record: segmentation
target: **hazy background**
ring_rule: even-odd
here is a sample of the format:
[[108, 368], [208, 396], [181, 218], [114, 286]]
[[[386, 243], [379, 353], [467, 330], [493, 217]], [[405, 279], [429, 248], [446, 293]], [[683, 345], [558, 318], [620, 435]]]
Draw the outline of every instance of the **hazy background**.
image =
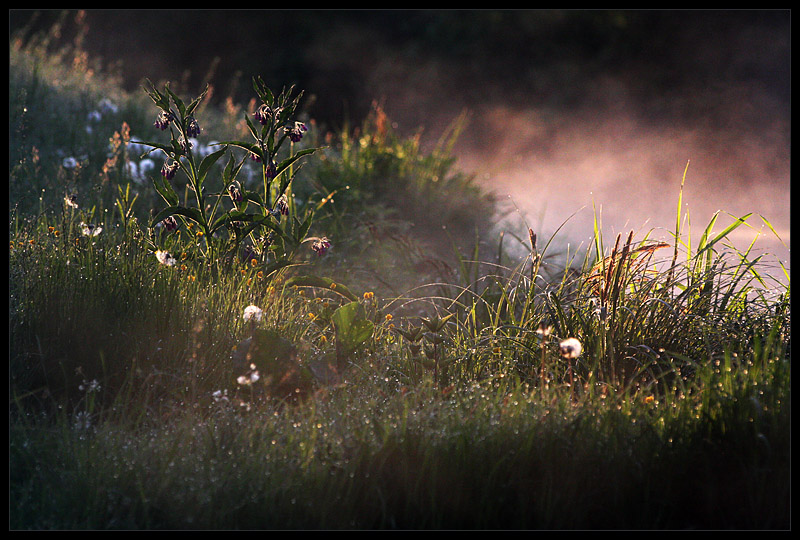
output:
[[[769, 233], [756, 245], [788, 262], [790, 210], [790, 11], [758, 11], [538, 11], [247, 10], [241, 11], [87, 10], [88, 32], [83, 46], [108, 69], [120, 71], [128, 88], [135, 91], [142, 79], [181, 81], [194, 92], [209, 80], [217, 100], [231, 96], [244, 104], [252, 97], [251, 76], [260, 74], [271, 87], [295, 84], [306, 90], [306, 112], [329, 130], [359, 124], [374, 100], [380, 101], [401, 132], [412, 133], [423, 127], [424, 140], [431, 145], [464, 109], [470, 113], [470, 122], [456, 149], [459, 167], [475, 173], [485, 188], [496, 193], [510, 211], [547, 238], [572, 213], [579, 211], [559, 235], [578, 245], [592, 237], [593, 204], [602, 209], [602, 221], [607, 238], [631, 229], [663, 239], [674, 226], [679, 185], [686, 165], [690, 161], [683, 201], [697, 236], [717, 209], [739, 215], [751, 212], [767, 217], [782, 237], [785, 247]], [[47, 28], [60, 12], [11, 10], [11, 32], [33, 22], [30, 29]], [[745, 247], [755, 233], [743, 226], [737, 240]], [[716, 230], [732, 222], [725, 215]]]

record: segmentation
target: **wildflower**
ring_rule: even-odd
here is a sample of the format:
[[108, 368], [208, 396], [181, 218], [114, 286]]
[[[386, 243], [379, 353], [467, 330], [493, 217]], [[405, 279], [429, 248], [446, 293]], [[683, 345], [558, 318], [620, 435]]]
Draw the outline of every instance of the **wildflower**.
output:
[[87, 393], [97, 392], [101, 390], [101, 386], [95, 378], [94, 380], [87, 382], [85, 379], [80, 386], [79, 384], [79, 390], [84, 391]]
[[77, 195], [73, 194], [66, 194], [64, 200], [65, 204], [70, 207], [75, 208], [77, 209], [78, 207], [77, 199]]
[[198, 123], [194, 117], [190, 116], [187, 123], [186, 132], [187, 136], [192, 137], [198, 137], [201, 130]]
[[182, 133], [178, 138], [178, 143], [182, 149], [184, 154], [189, 152], [189, 151], [193, 146], [192, 142], [186, 138]]
[[581, 353], [582, 349], [582, 345], [578, 339], [574, 338], [569, 338], [564, 340], [560, 344], [560, 352], [563, 357], [572, 359], [578, 357]]
[[288, 215], [289, 211], [288, 200], [285, 194], [282, 194], [278, 199], [275, 204], [276, 209], [280, 214], [284, 215]]
[[536, 333], [542, 337], [548, 337], [550, 334], [552, 330], [552, 326], [545, 326], [544, 324], [540, 324], [536, 331]]
[[265, 172], [266, 174], [267, 179], [272, 179], [276, 177], [277, 175], [277, 165], [274, 160], [271, 160]]
[[173, 179], [179, 167], [179, 163], [177, 161], [173, 161], [169, 164], [166, 160], [163, 165], [161, 170], [161, 174], [167, 179]]
[[644, 401], [646, 403], [650, 403], [654, 402], [654, 396], [652, 395], [648, 396], [647, 396]]
[[281, 112], [281, 108], [277, 108], [273, 109], [266, 104], [262, 104], [253, 114], [257, 121], [263, 125], [269, 124], [272, 120], [278, 118]]
[[234, 203], [242, 202], [243, 196], [241, 192], [238, 188], [236, 184], [231, 184], [228, 188], [228, 192], [231, 199]]
[[217, 390], [211, 394], [215, 402], [219, 403], [221, 402], [225, 402], [229, 401], [227, 389], [223, 390]]
[[[250, 385], [256, 382], [261, 378], [258, 371], [253, 369], [248, 375], [243, 375], [238, 377], [237, 382], [241, 385]], [[251, 363], [251, 368], [255, 367]]]
[[312, 245], [311, 249], [317, 253], [320, 257], [324, 255], [328, 250], [331, 246], [330, 242], [326, 237], [322, 237], [315, 240]]
[[159, 262], [167, 266], [175, 266], [177, 263], [177, 259], [168, 252], [163, 250], [159, 250], [154, 253]]
[[263, 314], [263, 310], [257, 306], [253, 305], [249, 305], [244, 309], [243, 319], [246, 321], [254, 320], [258, 322], [262, 320]]
[[81, 221], [80, 226], [82, 230], [82, 234], [85, 236], [97, 236], [102, 232], [103, 228], [102, 226], [91, 224], [86, 224]]
[[161, 222], [164, 227], [167, 231], [172, 231], [178, 229], [178, 223], [174, 215], [170, 215]]
[[67, 157], [62, 160], [62, 166], [67, 169], [72, 169], [78, 166], [78, 161], [73, 157]]
[[303, 138], [303, 133], [308, 130], [305, 124], [301, 122], [295, 122], [294, 127], [290, 128], [284, 128], [292, 142], [298, 142]]
[[254, 153], [251, 153], [250, 156], [251, 160], [252, 160], [255, 162], [259, 163], [261, 162], [261, 158], [258, 154]]
[[365, 300], [369, 300], [373, 298], [374, 297], [374, 293], [370, 291], [363, 293], [363, 297]]
[[86, 431], [92, 428], [92, 418], [90, 414], [86, 411], [81, 411], [76, 413], [74, 417], [74, 429], [78, 431]]
[[385, 320], [387, 321], [391, 321], [393, 319], [393, 315], [390, 313], [389, 313], [385, 315]]
[[159, 114], [155, 122], [154, 121], [154, 126], [163, 131], [168, 127], [169, 123], [173, 120], [174, 116], [170, 111], [162, 110]]

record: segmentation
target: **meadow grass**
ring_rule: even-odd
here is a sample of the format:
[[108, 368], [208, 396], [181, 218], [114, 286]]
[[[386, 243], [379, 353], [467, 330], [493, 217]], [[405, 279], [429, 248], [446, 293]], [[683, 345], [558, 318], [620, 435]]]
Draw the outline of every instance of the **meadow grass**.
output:
[[[493, 208], [468, 177], [454, 170], [447, 138], [431, 153], [391, 131], [378, 108], [356, 133], [339, 132], [291, 178], [297, 213], [316, 210], [309, 233], [330, 235], [335, 246], [323, 257], [306, 248], [276, 270], [267, 253], [211, 257], [195, 227], [156, 233], [152, 217], [164, 204], [125, 164], [143, 160], [119, 126], [128, 121], [133, 134], [151, 129], [152, 103], [117, 92], [120, 107], [103, 128], [104, 140], [78, 123], [107, 91], [79, 69], [80, 85], [60, 84], [68, 70], [32, 46], [12, 49], [9, 238], [9, 520], [11, 529], [783, 529], [790, 527], [790, 282], [770, 277], [767, 259], [729, 246], [728, 235], [754, 218], [746, 215], [717, 231], [718, 216], [696, 237], [679, 211], [670, 243], [628, 233], [607, 244], [598, 225], [587, 251], [556, 257], [559, 238], [539, 239], [532, 229], [516, 236], [525, 255], [517, 259], [498, 241], [490, 258], [482, 246], [456, 243], [448, 260], [441, 256], [442, 235], [427, 205], [438, 205], [460, 239], [477, 229], [480, 242], [493, 232], [484, 225]], [[254, 112], [229, 104], [226, 111], [202, 110], [224, 139], [247, 135], [247, 127], [232, 117]], [[53, 106], [76, 109], [76, 121], [55, 131], [40, 115]], [[79, 169], [63, 165], [74, 149], [87, 149]], [[63, 200], [70, 187], [84, 194], [75, 208]], [[258, 191], [265, 176], [256, 174], [241, 187]], [[175, 264], [163, 264], [167, 248]], [[312, 132], [308, 148], [321, 142]]]

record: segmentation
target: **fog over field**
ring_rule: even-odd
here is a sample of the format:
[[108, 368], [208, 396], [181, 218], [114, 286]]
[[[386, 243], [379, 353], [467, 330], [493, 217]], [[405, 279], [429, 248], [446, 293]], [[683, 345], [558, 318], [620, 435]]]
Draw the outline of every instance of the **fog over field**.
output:
[[[134, 90], [142, 78], [184, 80], [198, 87], [210, 79], [217, 96], [248, 94], [250, 76], [258, 74], [275, 86], [295, 83], [306, 90], [308, 114], [331, 129], [358, 124], [374, 101], [379, 101], [400, 130], [410, 133], [423, 129], [423, 140], [432, 145], [454, 119], [466, 111], [470, 120], [455, 149], [459, 167], [475, 174], [484, 187], [497, 195], [512, 218], [520, 217], [545, 239], [576, 211], [559, 235], [577, 246], [592, 237], [593, 205], [601, 210], [606, 237], [633, 229], [668, 241], [675, 224], [680, 183], [688, 162], [682, 209], [690, 214], [692, 231], [699, 236], [715, 211], [722, 211], [716, 231], [733, 221], [726, 212], [739, 217], [751, 212], [753, 229], [741, 226], [732, 237], [744, 249], [760, 230], [759, 250], [776, 254], [788, 266], [790, 239], [790, 11], [592, 11], [570, 10], [472, 11], [359, 11], [217, 11], [87, 10], [84, 46], [108, 65], [119, 67], [128, 86]], [[12, 29], [31, 17], [29, 11], [12, 12]], [[764, 225], [759, 215], [771, 221], [782, 242]], [[45, 11], [39, 18], [42, 27], [56, 15]]]

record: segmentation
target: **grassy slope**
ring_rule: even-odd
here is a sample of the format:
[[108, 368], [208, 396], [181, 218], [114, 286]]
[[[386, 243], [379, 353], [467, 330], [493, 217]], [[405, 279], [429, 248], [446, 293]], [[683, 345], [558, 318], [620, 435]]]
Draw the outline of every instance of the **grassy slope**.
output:
[[[311, 383], [308, 397], [295, 405], [257, 396], [236, 384], [229, 351], [250, 332], [241, 319], [241, 309], [253, 301], [265, 309], [264, 325], [290, 341], [305, 368], [324, 366], [335, 353], [336, 332], [327, 321], [326, 302], [341, 298], [317, 289], [271, 293], [252, 268], [159, 267], [137, 221], [122, 225], [110, 203], [125, 173], [96, 182], [106, 162], [108, 137], [126, 121], [135, 133], [148, 130], [151, 114], [144, 101], [117, 93], [112, 82], [23, 50], [12, 53], [11, 112], [10, 270], [10, 525], [11, 529], [134, 528], [787, 528], [789, 524], [790, 319], [788, 287], [777, 297], [740, 295], [730, 284], [749, 285], [754, 275], [738, 262], [724, 268], [693, 258], [675, 274], [605, 270], [591, 281], [566, 275], [538, 283], [533, 296], [527, 296], [530, 265], [487, 273], [465, 264], [458, 283], [408, 303], [380, 294], [363, 303], [377, 330], [356, 354], [348, 358], [349, 370], [337, 384]], [[407, 185], [411, 179], [451, 178], [450, 202], [464, 189], [473, 204], [486, 204], [448, 164], [447, 155], [425, 156], [411, 140], [396, 139], [369, 122], [354, 146], [343, 132], [321, 165], [309, 166], [305, 179], [325, 193], [355, 185], [317, 224], [343, 238], [341, 252], [315, 263], [315, 269], [350, 278], [359, 297], [375, 284], [352, 268], [374, 269], [409, 252], [377, 236], [367, 249], [363, 237], [377, 230], [398, 239], [407, 227], [374, 186], [389, 175], [408, 206], [394, 207], [401, 217], [426, 197], [431, 184]], [[414, 315], [420, 306], [458, 312], [448, 324], [434, 371], [423, 357], [413, 358], [405, 340], [388, 328], [422, 324]], [[556, 337], [580, 336], [586, 349], [574, 368], [585, 388], [571, 401], [565, 361], [558, 356]], [[104, 95], [123, 106], [88, 134], [83, 120]], [[650, 366], [627, 390], [608, 379], [610, 366]], [[601, 325], [595, 307], [581, 292], [592, 284], [605, 291], [612, 326]], [[64, 184], [71, 182], [96, 205], [61, 211]], [[208, 127], [236, 129], [229, 112], [207, 110]], [[534, 330], [546, 319], [554, 325], [554, 341], [541, 350]], [[552, 384], [544, 392], [537, 377], [541, 351], [551, 369]], [[104, 232], [93, 239], [82, 235], [79, 221], [103, 222]], [[63, 157], [85, 155], [79, 170], [63, 168]], [[138, 209], [159, 202], [141, 187]], [[632, 264], [631, 252], [599, 250]], [[668, 284], [682, 286], [685, 293], [670, 297]], [[63, 110], [72, 121], [54, 125]]]

